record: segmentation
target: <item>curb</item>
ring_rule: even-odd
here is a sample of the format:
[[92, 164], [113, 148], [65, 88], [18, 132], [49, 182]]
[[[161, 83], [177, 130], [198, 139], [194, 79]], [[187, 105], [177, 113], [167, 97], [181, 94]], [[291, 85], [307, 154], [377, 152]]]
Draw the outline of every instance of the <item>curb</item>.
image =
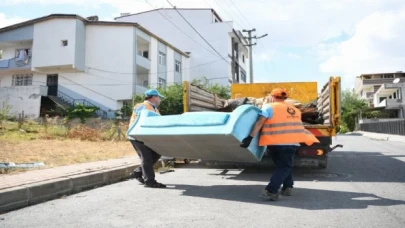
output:
[[62, 196], [73, 194], [93, 188], [95, 188], [121, 181], [129, 178], [131, 173], [138, 165], [131, 164], [123, 167], [81, 174], [68, 177], [64, 177], [47, 181], [1, 190], [0, 191], [0, 214], [32, 205], [58, 198]]
[[375, 140], [384, 141], [389, 141], [404, 142], [405, 144], [405, 136], [397, 135], [382, 134], [370, 132], [368, 132], [358, 131], [353, 133], [358, 134], [359, 134], [367, 138]]

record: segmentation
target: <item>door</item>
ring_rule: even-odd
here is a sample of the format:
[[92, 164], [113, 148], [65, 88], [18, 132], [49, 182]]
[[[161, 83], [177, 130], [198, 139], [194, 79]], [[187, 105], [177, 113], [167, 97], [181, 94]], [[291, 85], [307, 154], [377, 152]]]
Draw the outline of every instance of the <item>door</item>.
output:
[[57, 96], [58, 86], [58, 76], [57, 74], [53, 74], [51, 75], [47, 75], [47, 83], [48, 91], [48, 95], [55, 96]]

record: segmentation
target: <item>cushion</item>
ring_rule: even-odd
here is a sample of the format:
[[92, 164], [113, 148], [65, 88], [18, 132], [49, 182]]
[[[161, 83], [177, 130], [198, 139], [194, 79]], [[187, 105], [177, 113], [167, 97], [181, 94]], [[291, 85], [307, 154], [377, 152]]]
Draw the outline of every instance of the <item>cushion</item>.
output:
[[225, 125], [227, 122], [230, 116], [228, 113], [217, 113], [205, 112], [207, 113], [199, 112], [194, 113], [189, 113], [180, 115], [160, 116], [158, 118], [154, 117], [148, 117], [143, 124], [142, 122], [140, 127], [151, 128], [175, 127], [184, 126], [188, 126], [192, 127], [197, 126], [212, 126]]

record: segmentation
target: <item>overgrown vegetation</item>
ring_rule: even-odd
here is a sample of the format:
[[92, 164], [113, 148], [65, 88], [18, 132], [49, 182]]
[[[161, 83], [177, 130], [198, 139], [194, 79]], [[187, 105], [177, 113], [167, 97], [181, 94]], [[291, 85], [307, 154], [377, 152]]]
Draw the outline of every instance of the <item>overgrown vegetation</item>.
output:
[[4, 123], [9, 117], [9, 112], [11, 108], [7, 103], [6, 101], [3, 101], [2, 106], [0, 112], [0, 128], [3, 128]]
[[[339, 129], [340, 133], [344, 133], [353, 131], [355, 130], [356, 122], [356, 118], [359, 114], [360, 110], [368, 108], [367, 102], [356, 94], [355, 94], [354, 90], [346, 90], [342, 92], [342, 124]], [[380, 111], [367, 111], [362, 113], [363, 118], [375, 118], [379, 115]]]
[[70, 120], [75, 118], [79, 118], [83, 124], [85, 123], [88, 118], [96, 116], [96, 112], [100, 109], [98, 107], [90, 106], [86, 106], [83, 104], [78, 103], [75, 107], [69, 108], [66, 111], [66, 116], [67, 120]]
[[[169, 86], [157, 88], [158, 91], [165, 97], [160, 104], [159, 109], [162, 115], [170, 115], [179, 114], [183, 113], [183, 89], [182, 85], [173, 84]], [[196, 79], [192, 81], [192, 84], [200, 87], [201, 88], [213, 93], [216, 93], [219, 97], [229, 99], [230, 97], [230, 86], [223, 86], [216, 83], [212, 84], [204, 77], [201, 79]], [[136, 104], [144, 101], [144, 95], [134, 95], [133, 100], [134, 104]], [[131, 115], [132, 111], [132, 106], [129, 112], [128, 107], [127, 106], [125, 111]], [[120, 111], [123, 112], [123, 110]]]
[[230, 99], [231, 97], [231, 91], [229, 86], [223, 86], [217, 83], [210, 83], [210, 81], [206, 78], [204, 77], [200, 79], [194, 79], [192, 82], [192, 84], [197, 86], [210, 92], [213, 93], [217, 94], [220, 97], [226, 99]]

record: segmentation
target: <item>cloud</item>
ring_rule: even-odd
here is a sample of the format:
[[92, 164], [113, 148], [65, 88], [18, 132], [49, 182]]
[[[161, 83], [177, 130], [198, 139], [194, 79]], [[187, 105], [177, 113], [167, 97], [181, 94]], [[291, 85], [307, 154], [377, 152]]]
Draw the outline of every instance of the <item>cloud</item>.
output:
[[28, 20], [20, 17], [8, 17], [3, 13], [0, 12], [0, 28], [1, 28], [14, 24], [19, 23], [23, 21]]
[[320, 70], [325, 73], [341, 73], [344, 77], [345, 85], [353, 88], [355, 77], [363, 73], [389, 72], [393, 72], [401, 70], [405, 70], [405, 57], [403, 50], [405, 50], [405, 7], [399, 9], [375, 12], [361, 20], [355, 27], [355, 31], [353, 36], [344, 42], [332, 44], [322, 44], [318, 46], [319, 50], [318, 54], [320, 54], [324, 59], [320, 65]]
[[253, 60], [259, 62], [270, 62], [272, 59], [270, 54], [268, 53], [261, 53], [257, 54], [253, 54]]
[[301, 59], [301, 56], [297, 54], [292, 53], [288, 53], [287, 56], [294, 59]]

